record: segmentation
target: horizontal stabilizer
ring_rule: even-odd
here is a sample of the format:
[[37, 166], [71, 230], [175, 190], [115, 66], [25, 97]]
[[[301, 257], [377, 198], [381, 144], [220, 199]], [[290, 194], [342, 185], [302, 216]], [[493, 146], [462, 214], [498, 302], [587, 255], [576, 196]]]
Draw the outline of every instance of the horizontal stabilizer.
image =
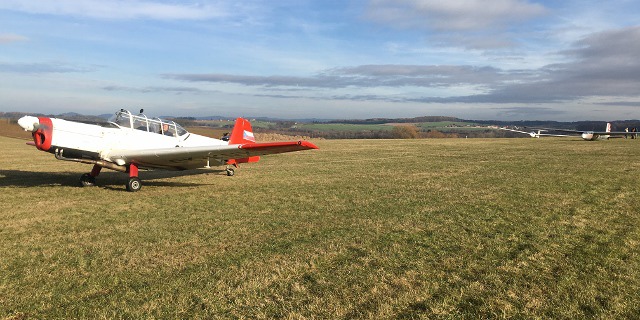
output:
[[315, 149], [319, 148], [312, 143], [307, 141], [299, 141], [281, 142], [259, 143], [252, 143], [242, 144], [239, 149], [245, 150], [252, 155], [263, 155], [281, 153]]

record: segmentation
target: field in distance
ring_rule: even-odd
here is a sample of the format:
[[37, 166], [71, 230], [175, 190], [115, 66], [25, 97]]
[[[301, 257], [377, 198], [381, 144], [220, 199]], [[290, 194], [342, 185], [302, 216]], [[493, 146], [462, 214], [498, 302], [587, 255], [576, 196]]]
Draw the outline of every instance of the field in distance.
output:
[[640, 196], [638, 190], [640, 147], [635, 139], [589, 142], [573, 139], [316, 140], [320, 150], [263, 157], [259, 163], [241, 166], [233, 178], [213, 169], [194, 175], [166, 172], [140, 172], [145, 185], [139, 193], [125, 192], [126, 175], [106, 170], [98, 179], [98, 188], [77, 188], [79, 176], [92, 166], [59, 161], [24, 144], [24, 140], [0, 137], [3, 153], [0, 164], [0, 318], [402, 318], [640, 318]]
[[[392, 132], [395, 126], [406, 126], [414, 128], [419, 132], [424, 132], [437, 131], [450, 134], [466, 134], [475, 133], [474, 137], [478, 136], [481, 132], [496, 134], [500, 136], [501, 132], [489, 128], [485, 125], [479, 123], [456, 121], [412, 122], [357, 123], [321, 122], [305, 122], [283, 121], [272, 122], [259, 120], [252, 120], [252, 125], [256, 131], [285, 133], [291, 135], [299, 135], [315, 137], [332, 138], [343, 138], [347, 137], [356, 138], [393, 138], [394, 136]], [[231, 126], [233, 122], [226, 120], [197, 120], [197, 121], [188, 122], [193, 125], [198, 125], [207, 126], [213, 128], [226, 128]]]

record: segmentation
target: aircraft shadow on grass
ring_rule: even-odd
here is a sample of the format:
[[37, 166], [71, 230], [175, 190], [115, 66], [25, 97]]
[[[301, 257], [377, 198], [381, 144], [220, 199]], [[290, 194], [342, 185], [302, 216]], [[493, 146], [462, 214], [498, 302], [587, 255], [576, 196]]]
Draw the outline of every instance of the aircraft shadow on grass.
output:
[[[74, 186], [81, 187], [80, 180], [80, 174], [77, 172], [37, 172], [17, 170], [4, 170], [0, 169], [0, 187], [26, 187], [53, 186]], [[189, 177], [185, 178], [180, 181], [163, 181], [159, 179], [193, 176], [205, 174], [221, 174], [227, 172], [224, 170], [210, 170], [164, 171], [141, 171], [141, 177], [144, 181], [145, 185], [152, 186], [185, 187], [211, 185], [214, 183], [199, 183], [189, 182]], [[127, 191], [121, 187], [122, 182], [128, 180], [128, 174], [117, 172], [102, 172], [97, 178], [96, 186], [100, 188]]]

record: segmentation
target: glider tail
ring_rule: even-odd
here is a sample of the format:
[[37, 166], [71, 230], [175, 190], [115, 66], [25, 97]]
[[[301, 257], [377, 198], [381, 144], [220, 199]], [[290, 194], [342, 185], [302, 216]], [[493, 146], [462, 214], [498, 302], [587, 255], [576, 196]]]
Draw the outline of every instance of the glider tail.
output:
[[611, 132], [611, 123], [607, 123], [606, 128], [606, 132]]
[[[256, 142], [250, 122], [248, 120], [241, 118], [237, 118], [229, 139], [229, 144], [241, 144], [239, 145], [254, 143]], [[240, 163], [257, 162], [261, 158], [258, 156], [253, 156], [245, 158], [237, 159], [231, 159], [227, 160], [227, 164], [236, 166]]]

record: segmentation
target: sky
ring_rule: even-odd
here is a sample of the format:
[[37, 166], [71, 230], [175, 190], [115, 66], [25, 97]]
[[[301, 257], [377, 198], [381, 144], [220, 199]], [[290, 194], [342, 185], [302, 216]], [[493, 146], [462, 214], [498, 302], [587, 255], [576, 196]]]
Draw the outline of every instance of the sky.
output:
[[75, 112], [90, 115], [112, 113], [122, 108], [136, 112], [143, 107], [146, 115], [254, 117], [341, 119], [360, 119], [380, 117], [450, 116], [479, 120], [615, 120], [640, 119], [640, 1], [542, 0], [318, 0], [179, 1], [159, 0], [1, 0], [0, 5], [0, 112], [62, 113]]

